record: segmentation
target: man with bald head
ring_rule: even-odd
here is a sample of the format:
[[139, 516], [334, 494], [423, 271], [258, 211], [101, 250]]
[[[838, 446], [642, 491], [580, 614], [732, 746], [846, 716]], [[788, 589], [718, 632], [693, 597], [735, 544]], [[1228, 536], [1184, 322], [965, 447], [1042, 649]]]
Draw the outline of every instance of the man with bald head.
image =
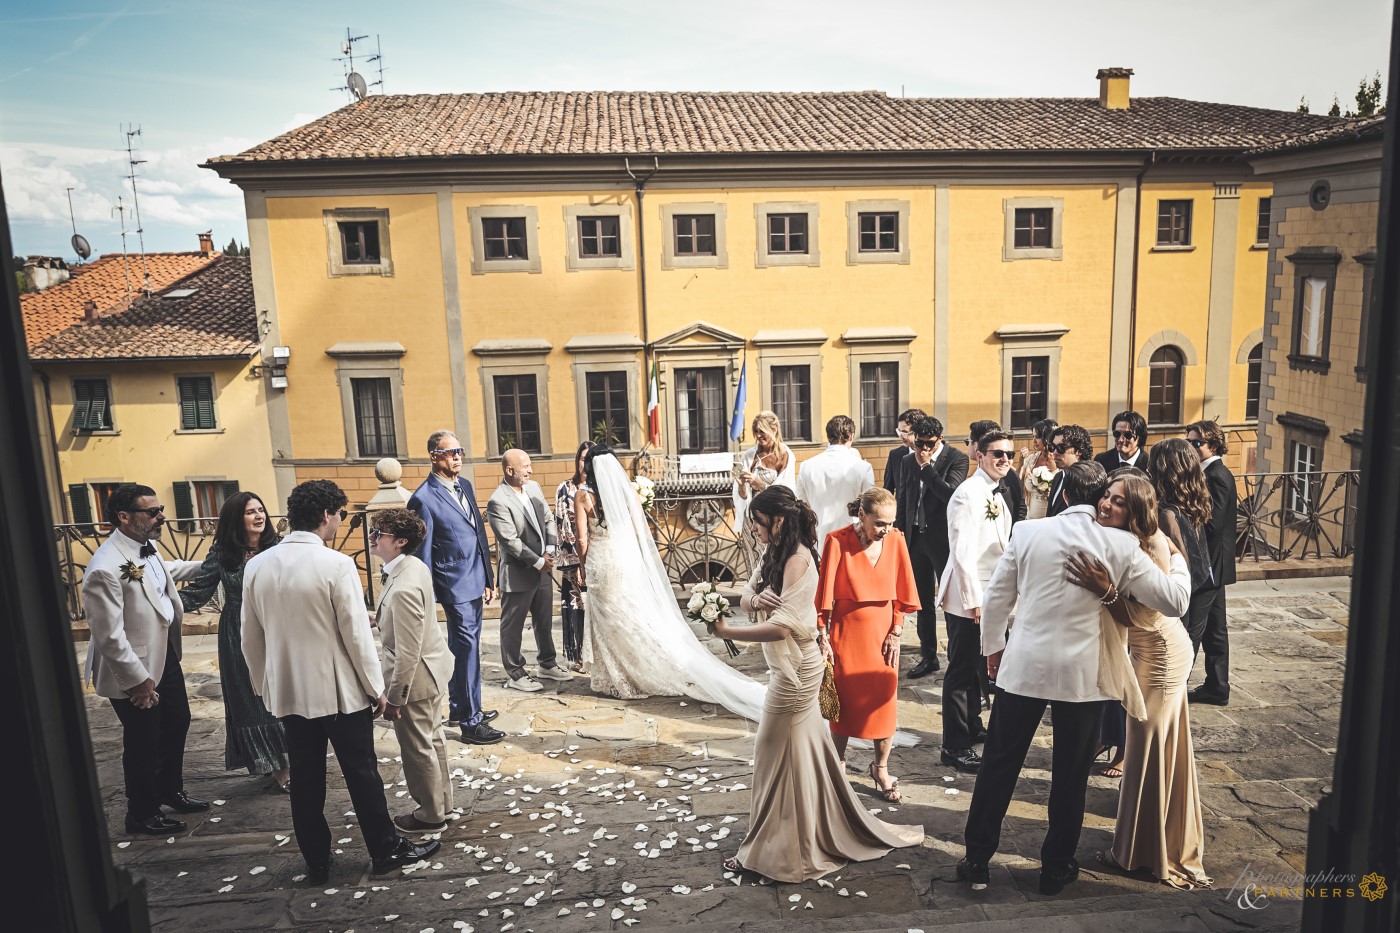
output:
[[532, 618], [537, 654], [537, 677], [564, 682], [572, 677], [557, 665], [552, 632], [553, 571], [557, 541], [555, 518], [538, 484], [533, 481], [530, 454], [513, 447], [502, 455], [503, 480], [488, 502], [487, 515], [498, 545], [498, 585], [501, 595], [501, 642], [503, 662], [508, 678], [505, 686], [528, 692], [539, 692], [544, 686], [527, 673], [521, 647], [525, 616]]

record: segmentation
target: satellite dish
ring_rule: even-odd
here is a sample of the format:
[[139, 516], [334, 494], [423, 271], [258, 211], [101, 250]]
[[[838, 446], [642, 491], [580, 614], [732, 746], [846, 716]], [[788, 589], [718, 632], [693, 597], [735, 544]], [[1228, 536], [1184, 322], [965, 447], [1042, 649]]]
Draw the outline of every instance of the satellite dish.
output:
[[91, 255], [92, 251], [89, 242], [81, 235], [75, 233], [71, 239], [71, 246], [81, 260], [87, 260]]
[[357, 100], [364, 100], [368, 92], [368, 87], [363, 77], [357, 73], [351, 72], [347, 77], [347, 85]]

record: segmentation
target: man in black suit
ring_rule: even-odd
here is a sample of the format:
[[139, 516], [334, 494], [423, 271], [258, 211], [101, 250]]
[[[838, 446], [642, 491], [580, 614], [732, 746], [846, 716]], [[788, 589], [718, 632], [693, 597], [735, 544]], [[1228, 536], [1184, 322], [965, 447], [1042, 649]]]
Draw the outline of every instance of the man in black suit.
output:
[[1070, 465], [1093, 458], [1092, 439], [1087, 430], [1080, 425], [1060, 425], [1052, 431], [1050, 449], [1055, 459], [1057, 473], [1050, 490], [1047, 517], [1056, 516], [1069, 507], [1068, 501], [1063, 493], [1066, 475], [1064, 471]]
[[892, 449], [889, 453], [883, 476], [882, 484], [885, 489], [899, 497], [902, 486], [904, 459], [912, 454], [914, 443], [913, 426], [927, 416], [921, 409], [911, 408], [900, 413], [897, 420], [897, 433], [901, 441], [901, 446]]
[[921, 605], [917, 627], [920, 643], [921, 659], [907, 676], [918, 679], [939, 670], [936, 622], [937, 587], [949, 554], [947, 507], [953, 492], [967, 476], [969, 461], [966, 455], [944, 442], [942, 424], [937, 418], [921, 417], [913, 425], [913, 452], [904, 465], [904, 484], [898, 500], [896, 525], [905, 533]]
[[1143, 416], [1134, 411], [1123, 411], [1113, 417], [1110, 440], [1113, 446], [1094, 458], [1110, 474], [1121, 466], [1131, 466], [1148, 473], [1148, 459], [1145, 448], [1147, 443], [1147, 424]]
[[1187, 426], [1187, 440], [1197, 449], [1212, 502], [1212, 518], [1204, 529], [1210, 566], [1211, 583], [1193, 595], [1187, 618], [1187, 629], [1195, 651], [1205, 650], [1205, 682], [1187, 693], [1189, 701], [1224, 706], [1228, 704], [1230, 691], [1228, 671], [1229, 659], [1225, 587], [1236, 582], [1235, 553], [1237, 494], [1235, 478], [1220, 458], [1229, 451], [1226, 437], [1219, 424], [1213, 421], [1200, 421]]

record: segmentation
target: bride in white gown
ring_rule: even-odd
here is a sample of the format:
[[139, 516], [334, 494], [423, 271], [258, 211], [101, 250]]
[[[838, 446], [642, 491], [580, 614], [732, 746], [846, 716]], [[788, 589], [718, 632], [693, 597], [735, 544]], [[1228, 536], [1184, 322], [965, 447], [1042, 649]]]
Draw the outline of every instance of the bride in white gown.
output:
[[585, 569], [591, 686], [597, 692], [629, 700], [654, 696], [687, 696], [721, 706], [749, 720], [757, 721], [764, 704], [765, 685], [728, 666], [696, 638], [680, 609], [646, 521], [639, 499], [622, 465], [606, 447], [594, 447], [586, 457], [586, 485], [578, 493], [575, 504], [577, 545]]

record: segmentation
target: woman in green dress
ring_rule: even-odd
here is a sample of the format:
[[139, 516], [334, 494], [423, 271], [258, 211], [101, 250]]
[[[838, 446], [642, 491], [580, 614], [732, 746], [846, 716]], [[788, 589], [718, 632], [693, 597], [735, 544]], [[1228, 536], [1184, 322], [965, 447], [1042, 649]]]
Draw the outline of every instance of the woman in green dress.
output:
[[226, 499], [221, 509], [213, 541], [198, 576], [179, 591], [185, 613], [206, 606], [222, 583], [224, 593], [218, 631], [218, 652], [226, 722], [225, 766], [228, 771], [244, 768], [251, 774], [272, 774], [277, 789], [289, 790], [289, 763], [283, 727], [253, 690], [241, 643], [241, 616], [243, 569], [248, 559], [280, 542], [260, 497], [250, 492], [240, 492]]

